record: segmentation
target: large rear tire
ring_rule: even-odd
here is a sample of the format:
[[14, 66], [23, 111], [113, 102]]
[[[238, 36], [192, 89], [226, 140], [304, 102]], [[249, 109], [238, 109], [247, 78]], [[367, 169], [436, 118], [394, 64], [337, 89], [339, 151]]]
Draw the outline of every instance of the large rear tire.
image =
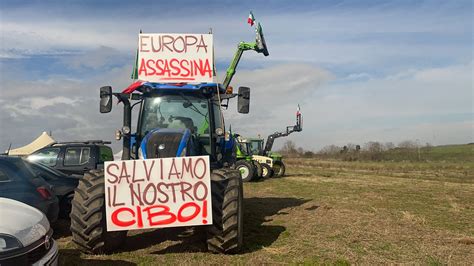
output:
[[72, 207], [70, 216], [71, 220], [71, 227], [72, 239], [84, 252], [94, 254], [109, 253], [117, 249], [125, 240], [127, 232], [125, 231], [107, 232], [106, 227], [105, 200], [105, 194], [104, 175], [103, 171], [93, 170], [84, 175], [75, 191], [72, 203]]
[[264, 163], [261, 164], [263, 169], [262, 174], [262, 178], [266, 179], [271, 177], [272, 175], [272, 169], [268, 164]]
[[286, 169], [285, 164], [284, 165], [283, 161], [279, 161], [274, 163], [274, 177], [283, 177], [285, 173]]
[[248, 182], [252, 180], [254, 178], [255, 174], [255, 167], [251, 161], [241, 160], [240, 160], [235, 163], [235, 168], [239, 171], [243, 182]]
[[211, 178], [212, 208], [213, 224], [208, 227], [207, 236], [207, 240], [208, 250], [214, 253], [225, 253], [227, 254], [236, 253], [241, 249], [243, 242], [243, 186], [240, 174], [237, 170], [229, 169], [221, 169], [212, 171]]

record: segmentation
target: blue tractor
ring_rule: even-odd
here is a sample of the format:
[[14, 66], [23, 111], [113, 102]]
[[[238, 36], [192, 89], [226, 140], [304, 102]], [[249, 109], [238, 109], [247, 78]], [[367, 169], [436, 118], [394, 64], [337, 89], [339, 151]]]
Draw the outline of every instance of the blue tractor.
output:
[[[113, 92], [110, 86], [100, 87], [100, 113], [111, 112], [113, 96], [123, 104], [123, 126], [116, 134], [117, 139], [123, 139], [122, 160], [209, 155], [211, 169], [212, 225], [206, 225], [208, 251], [216, 253], [237, 253], [242, 246], [243, 224], [242, 202], [243, 198], [243, 187], [240, 172], [235, 169], [235, 143], [226, 131], [221, 108], [227, 106], [230, 99], [238, 97], [238, 113], [249, 113], [250, 89], [246, 87], [240, 87], [237, 94], [228, 86], [243, 51], [252, 50], [268, 55], [260, 24], [258, 24], [256, 43], [240, 43], [236, 54], [223, 84], [212, 83], [192, 84], [170, 84], [143, 82], [128, 91], [120, 93]], [[98, 169], [85, 174], [81, 180], [72, 202], [71, 223], [72, 240], [85, 252], [95, 254], [112, 252], [121, 246], [126, 237], [127, 231], [118, 231], [110, 232], [106, 230], [104, 172]], [[132, 134], [132, 109], [138, 109], [137, 131]]]

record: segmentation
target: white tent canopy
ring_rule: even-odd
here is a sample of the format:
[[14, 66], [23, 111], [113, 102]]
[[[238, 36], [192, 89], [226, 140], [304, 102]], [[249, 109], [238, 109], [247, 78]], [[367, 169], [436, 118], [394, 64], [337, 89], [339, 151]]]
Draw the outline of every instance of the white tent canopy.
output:
[[29, 144], [26, 145], [22, 147], [10, 150], [8, 154], [10, 155], [14, 155], [23, 156], [28, 155], [38, 150], [51, 144], [56, 142], [54, 139], [45, 132], [43, 132], [39, 137]]

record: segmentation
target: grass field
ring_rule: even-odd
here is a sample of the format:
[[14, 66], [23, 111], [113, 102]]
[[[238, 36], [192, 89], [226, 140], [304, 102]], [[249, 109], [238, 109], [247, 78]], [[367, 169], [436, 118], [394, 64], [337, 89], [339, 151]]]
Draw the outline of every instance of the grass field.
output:
[[409, 150], [397, 148], [385, 152], [383, 157], [385, 160], [402, 161], [406, 160], [417, 161], [445, 161], [458, 163], [461, 162], [474, 161], [474, 144], [462, 144], [460, 145], [446, 145], [430, 147], [421, 147], [420, 149], [414, 148]]
[[189, 229], [173, 229], [130, 232], [127, 241], [121, 250], [112, 255], [94, 256], [80, 254], [72, 243], [65, 223], [60, 224], [56, 234], [60, 244], [60, 263], [69, 265], [90, 264], [128, 265], [165, 263], [170, 264], [284, 264], [288, 263], [319, 264], [378, 264], [382, 263], [447, 264], [472, 264], [474, 258], [474, 162], [420, 162], [416, 163], [402, 162], [357, 162], [323, 161], [312, 159], [287, 159], [287, 177], [245, 184], [245, 234], [245, 247], [240, 255], [219, 255], [206, 253], [202, 232]]

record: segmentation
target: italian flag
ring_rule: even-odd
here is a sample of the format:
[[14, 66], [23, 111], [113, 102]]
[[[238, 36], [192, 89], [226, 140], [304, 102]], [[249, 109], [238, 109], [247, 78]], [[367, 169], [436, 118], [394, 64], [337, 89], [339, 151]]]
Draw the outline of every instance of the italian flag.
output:
[[250, 11], [248, 19], [248, 25], [249, 23], [252, 27], [254, 25], [255, 19], [253, 13]]

